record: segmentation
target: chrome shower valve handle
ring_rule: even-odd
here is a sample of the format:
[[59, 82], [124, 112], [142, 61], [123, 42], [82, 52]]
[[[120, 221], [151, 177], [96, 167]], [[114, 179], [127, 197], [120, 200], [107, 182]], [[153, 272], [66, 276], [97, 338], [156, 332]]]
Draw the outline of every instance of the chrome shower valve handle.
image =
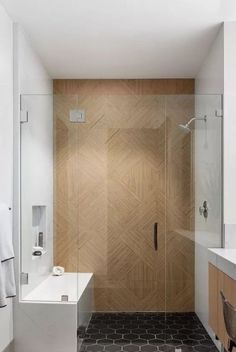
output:
[[203, 205], [199, 207], [199, 213], [202, 217], [203, 215], [206, 220], [208, 217], [209, 209], [207, 201], [205, 200], [203, 203]]

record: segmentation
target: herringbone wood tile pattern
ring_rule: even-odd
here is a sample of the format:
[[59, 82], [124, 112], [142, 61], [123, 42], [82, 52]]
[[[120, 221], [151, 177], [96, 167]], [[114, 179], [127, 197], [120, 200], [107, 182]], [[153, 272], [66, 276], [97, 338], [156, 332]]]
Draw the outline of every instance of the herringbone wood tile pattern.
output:
[[[67, 271], [94, 272], [95, 276], [95, 302], [97, 311], [191, 311], [194, 307], [194, 244], [192, 236], [192, 210], [193, 198], [191, 164], [191, 136], [182, 134], [177, 125], [187, 119], [193, 112], [193, 100], [191, 96], [169, 96], [89, 94], [77, 96], [69, 95], [67, 90], [67, 95], [57, 95], [54, 99], [55, 183], [54, 198], [55, 232], [54, 253], [55, 265], [63, 265]], [[86, 124], [69, 123], [69, 109], [84, 108], [86, 112]], [[154, 221], [159, 223], [159, 242], [158, 251], [154, 251], [152, 230]]]

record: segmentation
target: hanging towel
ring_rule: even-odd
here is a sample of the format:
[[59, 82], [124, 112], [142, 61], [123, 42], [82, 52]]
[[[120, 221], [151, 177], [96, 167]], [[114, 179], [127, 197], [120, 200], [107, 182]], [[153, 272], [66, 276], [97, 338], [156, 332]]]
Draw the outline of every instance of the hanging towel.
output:
[[16, 296], [16, 290], [14, 274], [14, 267], [13, 263], [14, 255], [12, 239], [11, 214], [7, 205], [3, 204], [0, 204], [0, 308], [7, 306], [7, 298]]

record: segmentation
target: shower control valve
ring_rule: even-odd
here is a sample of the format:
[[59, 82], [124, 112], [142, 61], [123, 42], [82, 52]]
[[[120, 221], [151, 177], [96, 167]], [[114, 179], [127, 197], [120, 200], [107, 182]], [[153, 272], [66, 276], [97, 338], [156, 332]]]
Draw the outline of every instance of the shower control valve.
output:
[[208, 214], [209, 210], [207, 201], [205, 200], [203, 203], [203, 205], [199, 207], [199, 212], [202, 217], [203, 215], [206, 220], [208, 218]]

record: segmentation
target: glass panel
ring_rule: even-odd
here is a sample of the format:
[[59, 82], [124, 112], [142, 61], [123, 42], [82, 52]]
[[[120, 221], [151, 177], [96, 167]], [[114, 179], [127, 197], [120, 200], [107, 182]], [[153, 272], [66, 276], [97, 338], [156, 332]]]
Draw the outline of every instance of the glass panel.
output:
[[[192, 351], [194, 346], [199, 351], [204, 349], [206, 345], [214, 351], [215, 345], [210, 339], [206, 329], [208, 330], [208, 247], [221, 247], [222, 225], [221, 207], [222, 203], [222, 148], [221, 137], [222, 115], [221, 96], [167, 96], [166, 101], [167, 139], [167, 194], [166, 249], [166, 343], [176, 348], [181, 348], [187, 351]], [[208, 215], [204, 209], [204, 203], [208, 209]]]
[[[204, 95], [200, 96], [196, 96], [195, 109], [197, 115], [200, 116], [206, 115], [207, 119], [206, 124], [201, 121], [196, 121], [194, 137], [194, 157], [195, 179], [195, 310], [204, 325], [208, 326], [208, 296], [207, 292], [208, 284], [208, 257], [207, 248], [216, 247], [222, 247], [222, 238], [223, 234], [222, 225], [222, 201], [223, 184], [222, 175], [222, 134], [223, 118], [221, 117], [223, 109], [222, 102], [222, 97], [218, 95], [215, 96]], [[208, 216], [204, 218], [204, 201], [207, 201]], [[199, 207], [201, 207], [201, 215], [199, 212]]]
[[[73, 205], [70, 201], [71, 195], [75, 190], [75, 185], [66, 176], [65, 172], [58, 173], [53, 176], [53, 169], [57, 162], [57, 157], [54, 161], [53, 150], [53, 96], [47, 95], [22, 95], [21, 100], [21, 214], [21, 301], [37, 301], [56, 302], [67, 301], [77, 303], [77, 248], [75, 234], [70, 230], [72, 226], [77, 227], [71, 220], [76, 218]], [[63, 222], [63, 227], [58, 227], [57, 219], [59, 210], [63, 203], [66, 212], [59, 215]], [[63, 138], [61, 152], [66, 157], [65, 152], [68, 148], [68, 141]], [[57, 193], [58, 182], [59, 177], [64, 179], [63, 188]], [[58, 251], [64, 252], [65, 261], [58, 261], [57, 255]], [[64, 267], [66, 273], [60, 276], [60, 268], [53, 270], [54, 265]], [[63, 241], [58, 243], [56, 232], [63, 234]], [[73, 161], [70, 165], [70, 172], [73, 172], [74, 165]], [[59, 193], [62, 197], [58, 200], [53, 196]], [[58, 207], [53, 210], [53, 198]], [[55, 227], [52, 225], [55, 220]]]
[[[147, 343], [147, 329], [158, 327], [163, 336], [165, 305], [165, 176], [165, 160], [166, 156], [165, 145], [166, 126], [165, 117], [165, 96], [85, 96], [54, 96], [54, 114], [56, 118], [56, 133], [62, 139], [67, 138], [76, 168], [74, 173], [66, 173], [73, 184], [75, 179], [78, 187], [70, 199], [77, 198], [77, 226], [74, 230], [78, 239], [78, 256], [80, 273], [94, 273], [94, 311], [106, 313], [92, 316], [87, 336], [89, 343], [95, 343], [100, 339], [105, 344], [116, 344], [120, 346], [133, 343], [136, 339], [138, 343]], [[56, 149], [57, 167], [65, 169], [65, 156]], [[85, 123], [73, 123], [69, 121], [71, 113], [73, 120], [83, 111], [85, 112]], [[154, 247], [154, 223], [158, 223], [158, 251]], [[57, 227], [63, 228], [62, 217], [57, 217]], [[82, 325], [79, 332], [80, 337], [84, 337]], [[152, 312], [160, 312], [158, 317]], [[155, 332], [151, 336], [155, 340]], [[59, 193], [61, 188], [58, 183]]]
[[[79, 250], [78, 255], [80, 272], [94, 272], [95, 311], [139, 312], [148, 311], [165, 311], [165, 260], [164, 256], [165, 238], [165, 96], [55, 96], [54, 105], [56, 120], [57, 132], [66, 130], [71, 149], [76, 150], [76, 166], [75, 173], [68, 174], [69, 179], [77, 181], [78, 190], [74, 190], [72, 198], [78, 196], [78, 222], [77, 235], [79, 239]], [[73, 123], [69, 121], [70, 112], [76, 114], [76, 110], [85, 111], [86, 119], [85, 123]], [[159, 252], [154, 251], [153, 229], [155, 223], [158, 223], [159, 241], [158, 240]], [[56, 151], [59, 167], [64, 156]], [[62, 227], [60, 216], [57, 221], [58, 228]]]
[[194, 184], [193, 180], [192, 159], [192, 135], [179, 126], [186, 124], [194, 115], [194, 96], [186, 96], [166, 96], [166, 103], [167, 131], [167, 196], [166, 200], [167, 208], [166, 231], [166, 312], [190, 312], [194, 311], [194, 231], [193, 227], [194, 215], [194, 195], [193, 190]]

